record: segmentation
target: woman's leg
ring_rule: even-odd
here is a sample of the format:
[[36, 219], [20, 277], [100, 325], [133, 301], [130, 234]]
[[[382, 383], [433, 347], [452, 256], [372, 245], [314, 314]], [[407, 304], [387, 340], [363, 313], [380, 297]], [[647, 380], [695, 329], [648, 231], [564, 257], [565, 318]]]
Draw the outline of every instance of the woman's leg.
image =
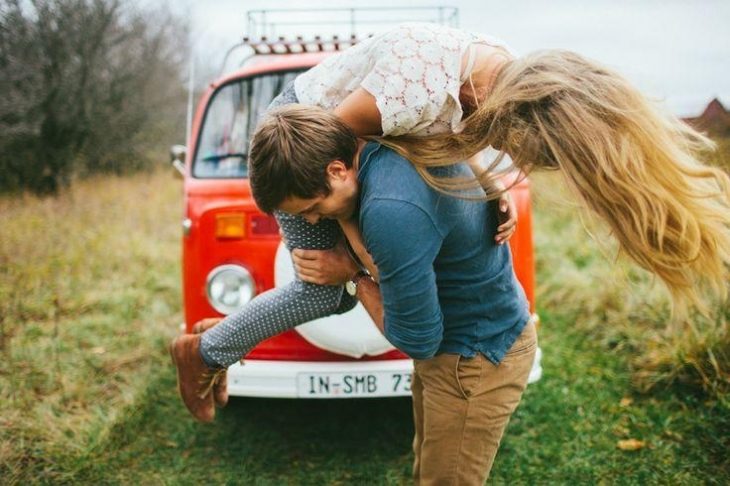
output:
[[[343, 313], [354, 307], [357, 301], [344, 291], [343, 286], [323, 286], [303, 282], [297, 277], [295, 281], [283, 287], [272, 289], [256, 297], [240, 311], [227, 317], [216, 326], [202, 334], [200, 352], [206, 364], [212, 367], [226, 367], [238, 361], [259, 343], [264, 340], [303, 323], [335, 313]], [[276, 216], [290, 251], [295, 248], [324, 250], [332, 248], [342, 236], [339, 226], [335, 220], [322, 220], [315, 225], [308, 223], [304, 218], [277, 212]]]
[[[343, 313], [353, 308], [357, 301], [345, 292], [342, 286], [323, 286], [303, 282], [297, 277], [295, 281], [283, 287], [272, 289], [256, 297], [238, 312], [227, 317], [202, 335], [200, 353], [209, 367], [227, 367], [238, 361], [262, 341], [305, 322], [337, 313]], [[275, 213], [289, 251], [296, 249], [332, 249], [342, 236], [339, 226], [334, 220], [323, 220], [315, 225], [308, 223], [304, 218], [283, 213]], [[269, 105], [269, 110], [284, 105], [298, 102], [292, 80]]]

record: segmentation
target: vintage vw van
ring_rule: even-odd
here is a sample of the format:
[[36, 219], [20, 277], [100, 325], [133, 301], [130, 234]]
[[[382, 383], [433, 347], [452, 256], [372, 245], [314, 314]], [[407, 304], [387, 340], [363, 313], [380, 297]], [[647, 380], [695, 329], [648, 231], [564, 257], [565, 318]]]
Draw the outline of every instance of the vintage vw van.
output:
[[[186, 333], [200, 319], [234, 313], [257, 295], [279, 285], [284, 285], [295, 277], [289, 254], [281, 243], [275, 218], [259, 211], [251, 195], [247, 174], [247, 147], [257, 121], [273, 98], [299, 73], [355, 41], [342, 42], [336, 38], [331, 41], [247, 41], [253, 53], [243, 65], [211, 83], [200, 99], [192, 121], [188, 147], [175, 146], [172, 160], [184, 177], [184, 213], [182, 219], [182, 233], [185, 328]], [[235, 364], [229, 370], [229, 394], [236, 396], [308, 398], [382, 397], [410, 395], [412, 361], [392, 347], [378, 331], [361, 305], [349, 312], [307, 323], [262, 342], [245, 357], [244, 364]], [[519, 212], [518, 228], [510, 242], [517, 276], [524, 287], [534, 313], [534, 272], [529, 185], [524, 181], [511, 191]], [[529, 381], [539, 380], [541, 372], [539, 350]]]

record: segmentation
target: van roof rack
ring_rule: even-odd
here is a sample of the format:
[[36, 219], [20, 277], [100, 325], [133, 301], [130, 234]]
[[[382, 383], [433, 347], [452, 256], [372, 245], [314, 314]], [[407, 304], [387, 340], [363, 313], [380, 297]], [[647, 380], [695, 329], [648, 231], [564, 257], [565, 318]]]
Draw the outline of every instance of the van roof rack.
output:
[[269, 39], [266, 35], [259, 38], [251, 38], [247, 36], [243, 38], [243, 44], [253, 49], [254, 53], [258, 55], [290, 54], [295, 53], [313, 52], [336, 51], [343, 50], [355, 44], [360, 40], [354, 35], [343, 39], [337, 35], [333, 35], [331, 39], [324, 39], [320, 36], [316, 36], [310, 40], [305, 40], [302, 36], [298, 36], [294, 39], [287, 39], [283, 36], [280, 36], [276, 39]]
[[[459, 8], [448, 6], [435, 6], [433, 7], [393, 7], [268, 9], [252, 10], [247, 12], [247, 34], [241, 41], [230, 48], [225, 54], [220, 73], [224, 72], [230, 55], [239, 48], [248, 47], [251, 53], [242, 60], [241, 64], [251, 57], [258, 55], [271, 55], [344, 50], [361, 40], [372, 36], [373, 32], [361, 33], [357, 31], [364, 26], [370, 27], [407, 22], [428, 22], [457, 27], [459, 22]], [[324, 29], [337, 30], [330, 38], [306, 32], [320, 32]], [[301, 35], [292, 36], [291, 31], [301, 31]]]

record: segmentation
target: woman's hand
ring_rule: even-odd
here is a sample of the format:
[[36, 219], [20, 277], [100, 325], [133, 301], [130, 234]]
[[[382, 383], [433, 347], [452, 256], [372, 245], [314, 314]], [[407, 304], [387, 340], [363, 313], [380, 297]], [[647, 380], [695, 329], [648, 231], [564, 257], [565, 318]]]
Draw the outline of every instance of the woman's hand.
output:
[[319, 285], [342, 285], [351, 279], [361, 269], [354, 261], [344, 246], [343, 241], [332, 249], [328, 250], [310, 250], [296, 249], [292, 251], [292, 257], [295, 269], [300, 279], [306, 282]]
[[486, 193], [493, 194], [494, 192], [503, 191], [498, 201], [498, 226], [495, 238], [495, 242], [500, 245], [506, 243], [513, 235], [516, 229], [517, 219], [517, 210], [516, 205], [500, 180], [495, 180], [484, 176], [486, 171], [482, 166], [483, 153], [479, 152], [467, 159], [467, 163], [475, 176], [480, 179], [484, 178], [482, 183]]
[[504, 244], [515, 234], [518, 214], [516, 205], [508, 192], [504, 192], [498, 200], [498, 220], [499, 224], [495, 238], [495, 242], [498, 244]]

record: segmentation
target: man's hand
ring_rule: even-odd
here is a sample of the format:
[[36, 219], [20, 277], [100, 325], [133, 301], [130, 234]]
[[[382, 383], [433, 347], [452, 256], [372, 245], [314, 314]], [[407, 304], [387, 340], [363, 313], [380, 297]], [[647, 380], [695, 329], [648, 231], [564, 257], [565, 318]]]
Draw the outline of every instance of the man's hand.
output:
[[192, 333], [199, 334], [204, 332], [218, 324], [218, 323], [224, 319], [221, 317], [215, 317], [211, 318], [205, 318], [195, 323], [192, 328]]
[[360, 270], [358, 265], [352, 259], [342, 243], [329, 250], [308, 250], [296, 249], [291, 252], [294, 266], [301, 280], [309, 283], [321, 285], [342, 285], [348, 281]]
[[498, 218], [499, 224], [495, 238], [495, 242], [498, 244], [505, 244], [513, 235], [516, 230], [517, 218], [517, 209], [516, 205], [508, 192], [504, 192], [498, 201]]

